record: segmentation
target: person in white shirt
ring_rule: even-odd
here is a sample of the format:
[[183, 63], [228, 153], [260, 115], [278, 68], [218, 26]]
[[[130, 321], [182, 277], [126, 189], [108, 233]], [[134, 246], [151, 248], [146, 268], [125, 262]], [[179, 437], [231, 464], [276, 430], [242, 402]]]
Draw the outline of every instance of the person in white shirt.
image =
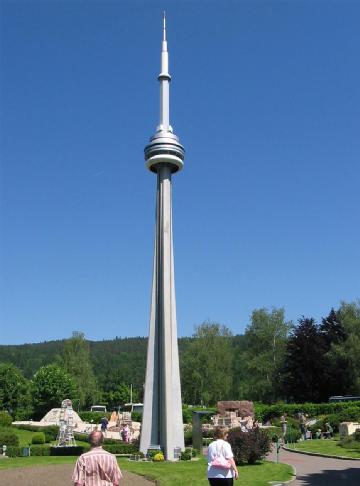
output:
[[[238, 472], [237, 467], [233, 458], [234, 457], [232, 452], [231, 445], [226, 440], [228, 435], [226, 427], [219, 427], [215, 429], [215, 440], [209, 444], [208, 451], [208, 464], [207, 475], [210, 486], [233, 486], [233, 478], [238, 479]], [[215, 463], [228, 461], [228, 467], [220, 467]]]

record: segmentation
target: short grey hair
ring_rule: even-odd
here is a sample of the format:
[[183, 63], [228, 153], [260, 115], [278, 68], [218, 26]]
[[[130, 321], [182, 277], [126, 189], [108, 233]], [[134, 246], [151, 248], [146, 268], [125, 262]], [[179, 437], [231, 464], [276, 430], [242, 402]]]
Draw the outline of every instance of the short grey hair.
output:
[[92, 448], [93, 447], [98, 447], [102, 445], [104, 440], [104, 436], [102, 432], [100, 431], [92, 431], [89, 436], [89, 442]]

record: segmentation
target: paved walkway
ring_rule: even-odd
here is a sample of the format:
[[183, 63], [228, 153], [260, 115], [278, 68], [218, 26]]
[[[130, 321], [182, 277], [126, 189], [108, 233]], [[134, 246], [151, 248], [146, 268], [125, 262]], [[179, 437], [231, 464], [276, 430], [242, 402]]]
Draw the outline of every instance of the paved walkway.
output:
[[[297, 474], [296, 480], [291, 483], [291, 486], [360, 486], [360, 461], [333, 459], [335, 458], [326, 458], [290, 452], [281, 449], [280, 454], [280, 462], [292, 465], [296, 468]], [[275, 461], [275, 453], [271, 459]]]
[[[72, 486], [71, 477], [74, 467], [74, 465], [67, 464], [63, 465], [39, 466], [0, 470], [0, 486], [7, 486], [11, 485], [16, 486]], [[140, 476], [124, 471], [121, 486], [154, 486], [154, 483]]]

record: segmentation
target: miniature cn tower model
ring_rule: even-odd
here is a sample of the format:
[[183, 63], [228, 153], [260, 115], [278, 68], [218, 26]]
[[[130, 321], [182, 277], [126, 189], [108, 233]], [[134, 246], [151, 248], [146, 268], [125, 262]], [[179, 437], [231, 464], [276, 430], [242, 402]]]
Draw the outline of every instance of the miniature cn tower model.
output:
[[158, 77], [160, 84], [160, 122], [156, 132], [145, 149], [146, 167], [157, 175], [156, 229], [153, 272], [152, 293], [144, 401], [141, 435], [140, 450], [146, 454], [149, 449], [162, 449], [167, 460], [177, 459], [184, 448], [184, 439], [177, 334], [172, 225], [172, 189], [171, 180], [172, 174], [181, 170], [183, 166], [184, 150], [170, 125], [169, 116], [169, 86], [171, 78], [168, 71], [168, 56], [166, 34], [165, 13], [164, 15], [163, 36], [161, 58], [161, 71]]

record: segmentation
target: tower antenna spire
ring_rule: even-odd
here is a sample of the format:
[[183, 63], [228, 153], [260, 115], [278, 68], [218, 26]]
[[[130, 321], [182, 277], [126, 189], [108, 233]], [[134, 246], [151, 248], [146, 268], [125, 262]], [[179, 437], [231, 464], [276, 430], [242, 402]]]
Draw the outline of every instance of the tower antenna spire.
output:
[[166, 13], [164, 9], [163, 14], [163, 41], [166, 41]]
[[163, 35], [161, 57], [161, 71], [158, 77], [160, 84], [160, 116], [158, 130], [167, 132], [172, 130], [170, 125], [169, 100], [169, 84], [171, 80], [171, 77], [169, 73], [169, 58], [167, 46], [166, 31], [166, 21], [165, 10], [163, 13]]

